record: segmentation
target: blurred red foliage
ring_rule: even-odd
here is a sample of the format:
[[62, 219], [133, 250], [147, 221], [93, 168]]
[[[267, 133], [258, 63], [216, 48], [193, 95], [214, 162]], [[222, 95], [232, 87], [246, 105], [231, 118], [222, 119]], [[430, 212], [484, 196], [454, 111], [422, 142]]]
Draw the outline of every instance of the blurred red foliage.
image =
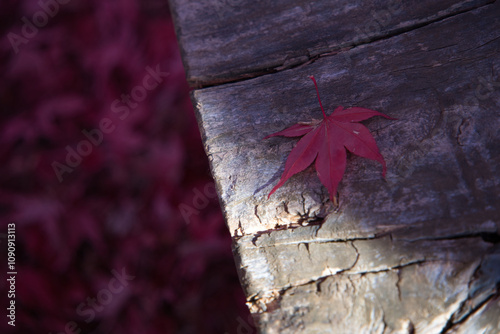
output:
[[[16, 223], [16, 328], [8, 326], [4, 317], [0, 323], [1, 333], [69, 333], [68, 328], [81, 333], [240, 333], [242, 319], [248, 319], [248, 314], [232, 257], [230, 236], [225, 227], [218, 203], [214, 198], [187, 223], [177, 207], [184, 202], [191, 206], [193, 189], [202, 189], [212, 181], [194, 117], [173, 27], [166, 0], [126, 0], [116, 1], [78, 0], [5, 0], [0, 3], [0, 108], [0, 195], [1, 233], [5, 233], [7, 223]], [[144, 77], [157, 66], [168, 75], [140, 101], [129, 105], [129, 114], [121, 119], [112, 104], [143, 84]], [[83, 132], [98, 129], [102, 119], [109, 119], [114, 128], [73, 167], [67, 165], [68, 150], [78, 150], [78, 144], [87, 139]], [[7, 306], [5, 275], [7, 270], [1, 270], [2, 308]], [[54, 166], [56, 162], [71, 169], [58, 176]], [[116, 275], [123, 272], [130, 276], [118, 285]], [[6, 259], [6, 244], [1, 240], [1, 258]], [[29, 31], [25, 21], [31, 22], [38, 29]], [[42, 4], [54, 4], [43, 10]]]

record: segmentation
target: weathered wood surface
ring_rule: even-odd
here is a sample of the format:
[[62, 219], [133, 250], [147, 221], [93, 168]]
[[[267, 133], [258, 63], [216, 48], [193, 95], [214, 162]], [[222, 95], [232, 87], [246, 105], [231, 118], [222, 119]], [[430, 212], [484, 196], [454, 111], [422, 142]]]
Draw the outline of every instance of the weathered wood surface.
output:
[[188, 80], [194, 86], [205, 86], [273, 72], [296, 66], [319, 56], [371, 40], [383, 38], [405, 31], [493, 2], [493, 0], [412, 0], [408, 1], [394, 0], [383, 1], [379, 0], [339, 0], [335, 1], [283, 0], [264, 1], [260, 0], [170, 0]]
[[[320, 57], [290, 69], [242, 81], [193, 91], [193, 100], [229, 230], [233, 236], [235, 256], [250, 308], [262, 333], [500, 333], [500, 327], [500, 116], [500, 4], [496, 2], [475, 8], [479, 1], [457, 2], [441, 12], [470, 5], [470, 10], [439, 20], [423, 25], [418, 9], [414, 17], [410, 7], [404, 9], [409, 21], [420, 21], [405, 33], [394, 29], [387, 37], [338, 52], [339, 40], [317, 27], [316, 34], [324, 34], [327, 46]], [[298, 122], [322, 117], [309, 76], [313, 74], [317, 79], [324, 106], [331, 111], [338, 105], [368, 107], [396, 117], [398, 121], [379, 119], [364, 122], [373, 133], [388, 165], [387, 179], [382, 180], [380, 166], [366, 159], [351, 157], [339, 189], [340, 209], [335, 211], [312, 168], [293, 177], [267, 201], [267, 195], [281, 175], [287, 155], [296, 141], [283, 138], [261, 139], [266, 135]], [[251, 66], [256, 72], [241, 66], [237, 51], [233, 69], [210, 67], [194, 71], [190, 64], [200, 62], [198, 54], [186, 52], [186, 41], [181, 28], [188, 16], [185, 12], [177, 21], [188, 77], [194, 82], [212, 83], [256, 74], [263, 62]], [[220, 21], [211, 48], [222, 54], [213, 56], [231, 62], [231, 52], [224, 54], [228, 46], [217, 39], [227, 23]], [[339, 17], [348, 10], [338, 5], [332, 17]], [[184, 12], [183, 5], [173, 0], [174, 13]], [[365, 2], [367, 10], [382, 8], [377, 2]], [[251, 54], [257, 52], [240, 40], [240, 48]], [[286, 24], [279, 20], [281, 11], [277, 11], [278, 32]], [[242, 33], [233, 27], [233, 39], [240, 39]], [[290, 34], [291, 46], [302, 33]], [[275, 60], [282, 56], [284, 48], [277, 48]], [[310, 47], [295, 45], [297, 54]], [[198, 27], [200, 36], [210, 34]], [[281, 45], [289, 40], [282, 35]], [[303, 20], [299, 11], [295, 19]]]

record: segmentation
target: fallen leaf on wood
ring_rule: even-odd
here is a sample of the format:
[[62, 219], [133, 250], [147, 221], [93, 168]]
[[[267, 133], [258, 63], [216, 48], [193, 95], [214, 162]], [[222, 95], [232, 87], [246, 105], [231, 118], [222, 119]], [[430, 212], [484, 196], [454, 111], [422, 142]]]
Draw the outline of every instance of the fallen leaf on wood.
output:
[[286, 129], [267, 136], [264, 139], [276, 136], [293, 137], [303, 136], [290, 153], [286, 162], [284, 171], [279, 181], [269, 194], [268, 198], [293, 175], [304, 170], [314, 162], [319, 179], [328, 190], [332, 202], [336, 204], [335, 198], [338, 185], [344, 175], [346, 164], [346, 149], [356, 155], [377, 161], [382, 164], [384, 178], [386, 171], [386, 164], [379, 150], [373, 137], [364, 125], [357, 123], [375, 116], [380, 116], [390, 119], [394, 119], [380, 112], [364, 108], [356, 107], [345, 109], [341, 106], [337, 107], [331, 115], [327, 116], [324, 110], [320, 99], [318, 87], [315, 78], [311, 76], [315, 86], [319, 102], [323, 115], [323, 120], [314, 120], [307, 123], [301, 122]]

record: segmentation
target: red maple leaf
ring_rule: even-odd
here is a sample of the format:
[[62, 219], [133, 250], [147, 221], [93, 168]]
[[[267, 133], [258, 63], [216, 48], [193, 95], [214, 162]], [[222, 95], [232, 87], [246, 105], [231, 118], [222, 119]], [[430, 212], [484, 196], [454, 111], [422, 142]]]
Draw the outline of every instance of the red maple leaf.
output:
[[327, 116], [324, 110], [320, 99], [318, 87], [314, 77], [310, 76], [314, 83], [324, 120], [318, 120], [308, 123], [298, 123], [286, 129], [267, 136], [264, 139], [276, 136], [295, 137], [304, 136], [291, 151], [286, 162], [284, 171], [278, 183], [270, 192], [268, 198], [293, 175], [304, 170], [315, 161], [315, 166], [319, 179], [328, 190], [332, 202], [336, 204], [334, 200], [337, 191], [337, 187], [343, 176], [346, 165], [346, 149], [356, 155], [377, 161], [382, 164], [384, 178], [386, 171], [386, 165], [373, 137], [364, 125], [357, 123], [375, 116], [381, 116], [391, 120], [395, 119], [374, 110], [356, 107], [345, 109], [341, 106], [337, 107], [331, 115]]

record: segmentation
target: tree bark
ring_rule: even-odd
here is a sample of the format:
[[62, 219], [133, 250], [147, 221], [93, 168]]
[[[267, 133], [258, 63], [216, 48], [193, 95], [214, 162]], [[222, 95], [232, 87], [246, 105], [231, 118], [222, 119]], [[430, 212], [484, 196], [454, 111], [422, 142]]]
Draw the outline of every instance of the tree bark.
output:
[[[269, 3], [234, 0], [192, 1], [170, 0], [188, 81], [196, 88], [191, 95], [227, 222], [233, 240], [234, 254], [249, 307], [262, 333], [500, 333], [500, 75], [500, 3], [492, 1], [395, 2], [384, 4], [378, 1], [278, 1]], [[322, 118], [309, 74], [317, 78], [324, 107], [331, 112], [336, 106], [357, 106], [378, 110], [399, 120], [373, 119], [364, 123], [373, 134], [388, 165], [386, 180], [382, 179], [380, 164], [351, 155], [339, 192], [339, 208], [334, 207], [312, 168], [294, 176], [269, 199], [267, 195], [282, 174], [285, 161], [296, 140], [288, 138], [262, 138], [296, 123]], [[203, 15], [220, 6], [221, 2], [234, 4], [217, 13]]]

